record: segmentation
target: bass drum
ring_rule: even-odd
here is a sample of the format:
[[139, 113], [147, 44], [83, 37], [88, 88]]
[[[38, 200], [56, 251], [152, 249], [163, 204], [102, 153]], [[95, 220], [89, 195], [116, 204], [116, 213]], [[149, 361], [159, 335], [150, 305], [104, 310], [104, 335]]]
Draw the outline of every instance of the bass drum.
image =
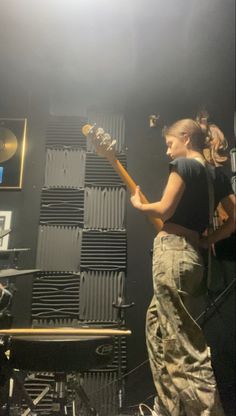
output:
[[57, 337], [53, 336], [34, 336], [12, 336], [10, 343], [10, 365], [14, 368], [31, 371], [45, 371], [66, 372], [77, 371], [82, 372], [87, 371], [93, 368], [100, 368], [109, 365], [113, 358], [114, 346], [113, 337], [105, 336], [63, 336]]

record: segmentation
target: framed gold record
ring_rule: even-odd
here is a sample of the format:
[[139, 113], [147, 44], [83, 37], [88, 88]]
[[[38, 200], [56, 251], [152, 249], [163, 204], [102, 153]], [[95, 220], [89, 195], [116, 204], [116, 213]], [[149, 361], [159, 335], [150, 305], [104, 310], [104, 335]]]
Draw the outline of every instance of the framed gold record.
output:
[[27, 124], [27, 119], [6, 119], [8, 118], [0, 119], [0, 189], [22, 189], [23, 174], [25, 153], [26, 130]]

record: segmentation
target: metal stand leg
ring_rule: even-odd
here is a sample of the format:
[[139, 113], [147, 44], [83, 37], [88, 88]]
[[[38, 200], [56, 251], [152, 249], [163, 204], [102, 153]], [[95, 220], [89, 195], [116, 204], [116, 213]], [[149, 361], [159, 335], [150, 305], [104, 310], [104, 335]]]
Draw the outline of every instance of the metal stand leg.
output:
[[[47, 386], [33, 401], [34, 406], [36, 406], [43, 398], [48, 392], [51, 389], [49, 388], [51, 387]], [[26, 416], [30, 414], [31, 413], [31, 409], [29, 408], [27, 408], [21, 416]]]
[[[80, 374], [77, 374], [76, 376], [76, 380], [74, 379], [75, 380], [71, 382], [71, 389], [75, 392], [77, 401], [80, 401], [83, 406], [85, 407], [86, 411], [86, 416], [99, 416], [99, 415], [96, 410], [96, 409], [91, 406], [90, 401], [88, 397], [81, 384], [81, 380], [82, 378]], [[77, 408], [75, 411], [75, 416], [80, 415], [80, 412], [79, 409], [77, 414]]]
[[5, 397], [1, 397], [0, 404], [0, 414], [3, 416], [10, 416], [10, 409], [12, 404], [13, 396], [13, 392], [15, 387], [18, 389], [21, 395], [31, 410], [34, 410], [34, 404], [31, 398], [25, 388], [20, 376], [11, 366], [8, 359], [5, 354], [5, 346], [3, 343], [0, 347], [0, 361], [2, 382], [1, 383], [1, 391], [3, 388], [4, 394], [5, 392]]
[[55, 384], [54, 399], [52, 407], [52, 414], [55, 416], [67, 416], [67, 398], [66, 373], [55, 373]]

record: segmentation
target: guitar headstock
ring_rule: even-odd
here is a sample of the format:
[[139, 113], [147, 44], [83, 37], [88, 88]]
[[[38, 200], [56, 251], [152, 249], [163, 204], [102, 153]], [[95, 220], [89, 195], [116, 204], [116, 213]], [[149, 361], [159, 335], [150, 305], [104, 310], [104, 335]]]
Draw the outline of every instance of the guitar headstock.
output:
[[115, 148], [116, 140], [112, 139], [110, 135], [103, 130], [103, 128], [97, 128], [94, 124], [93, 126], [88, 124], [87, 124], [83, 126], [82, 131], [83, 134], [90, 139], [95, 148], [96, 152], [100, 155], [105, 157], [110, 160], [113, 160], [115, 157]]

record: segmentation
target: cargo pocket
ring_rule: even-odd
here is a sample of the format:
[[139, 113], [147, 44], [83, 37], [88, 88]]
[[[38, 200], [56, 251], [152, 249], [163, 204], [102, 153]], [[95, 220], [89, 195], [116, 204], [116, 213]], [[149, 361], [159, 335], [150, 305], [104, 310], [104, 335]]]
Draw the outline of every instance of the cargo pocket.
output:
[[193, 262], [192, 261], [184, 260], [180, 259], [182, 260], [179, 260], [178, 271], [178, 290], [189, 295], [194, 296], [198, 296], [202, 289], [203, 282], [204, 268], [202, 264]]

